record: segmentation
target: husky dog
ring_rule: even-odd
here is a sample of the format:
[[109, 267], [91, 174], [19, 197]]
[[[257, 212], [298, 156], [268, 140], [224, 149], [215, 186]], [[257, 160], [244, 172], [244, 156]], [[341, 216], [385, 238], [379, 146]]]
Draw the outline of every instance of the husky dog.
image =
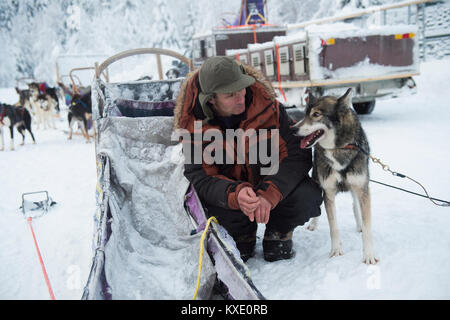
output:
[[38, 130], [41, 124], [43, 125], [45, 129], [49, 127], [56, 128], [55, 124], [54, 115], [54, 111], [59, 109], [59, 105], [58, 98], [55, 92], [54, 88], [47, 88], [45, 93], [41, 93], [40, 86], [37, 82], [28, 84], [30, 92], [30, 96], [29, 101], [33, 108], [36, 119]]
[[72, 127], [74, 122], [81, 122], [83, 134], [86, 140], [86, 142], [90, 142], [89, 138], [88, 127], [88, 121], [92, 120], [92, 114], [91, 91], [83, 95], [76, 94], [72, 97], [72, 101], [69, 110], [68, 115], [69, 135], [68, 140], [72, 139], [72, 135], [73, 131]]
[[19, 101], [18, 105], [26, 107], [30, 112], [30, 90], [28, 89], [20, 89], [17, 87], [14, 88], [19, 96]]
[[[358, 231], [362, 232], [363, 250], [363, 261], [367, 264], [376, 264], [379, 260], [375, 255], [372, 242], [371, 223], [371, 212], [369, 184], [368, 156], [370, 151], [367, 139], [356, 114], [351, 108], [351, 88], [340, 98], [325, 96], [317, 99], [310, 94], [305, 116], [303, 120], [293, 126], [298, 129], [298, 135], [302, 137], [301, 148], [314, 148], [313, 178], [319, 183], [324, 191], [324, 201], [330, 227], [331, 247], [330, 257], [337, 256], [343, 254], [341, 242], [335, 214], [335, 197], [338, 192], [351, 191], [353, 198], [353, 209]], [[314, 218], [307, 229], [314, 230], [317, 224], [317, 218]]]
[[35, 139], [33, 134], [31, 130], [31, 117], [29, 111], [24, 107], [18, 107], [10, 105], [4, 104], [0, 104], [0, 151], [4, 151], [3, 127], [9, 127], [11, 140], [10, 147], [11, 150], [14, 150], [14, 126], [21, 134], [23, 139], [21, 145], [24, 145], [25, 139], [25, 129], [28, 130], [33, 140], [33, 143], [35, 143]]

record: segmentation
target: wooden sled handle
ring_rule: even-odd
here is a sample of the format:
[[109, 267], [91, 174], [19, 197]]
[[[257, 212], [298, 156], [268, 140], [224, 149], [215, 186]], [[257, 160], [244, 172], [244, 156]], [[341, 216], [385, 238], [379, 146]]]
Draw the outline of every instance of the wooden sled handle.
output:
[[[74, 68], [70, 70], [69, 75], [71, 81], [73, 86], [74, 92], [79, 94], [80, 93], [78, 87], [80, 87], [82, 84], [80, 80], [79, 82], [79, 86], [76, 85], [74, 79], [73, 80], [73, 76], [76, 76], [72, 74], [74, 71], [91, 70], [95, 70], [95, 67], [77, 67], [79, 68]], [[106, 69], [104, 73], [103, 71], [102, 73], [107, 83], [108, 81], [109, 83], [109, 75]], [[79, 78], [78, 79], [79, 81]]]
[[63, 82], [63, 79], [68, 78], [72, 81], [70, 82], [75, 82], [74, 79], [76, 79], [78, 83], [77, 87], [78, 86], [82, 86], [82, 85], [81, 81], [77, 75], [72, 75], [72, 77], [71, 77], [68, 75], [61, 75], [60, 78], [61, 81], [59, 82]]
[[112, 63], [121, 59], [135, 55], [148, 54], [155, 54], [157, 59], [158, 72], [160, 80], [164, 79], [163, 78], [161, 59], [160, 55], [164, 55], [171, 56], [180, 60], [185, 63], [189, 68], [191, 72], [193, 69], [193, 65], [191, 60], [180, 54], [176, 52], [170, 50], [158, 48], [141, 48], [137, 49], [133, 49], [121, 52], [107, 59], [101, 64], [98, 67], [98, 63], [95, 64], [95, 76], [97, 80], [103, 71]]

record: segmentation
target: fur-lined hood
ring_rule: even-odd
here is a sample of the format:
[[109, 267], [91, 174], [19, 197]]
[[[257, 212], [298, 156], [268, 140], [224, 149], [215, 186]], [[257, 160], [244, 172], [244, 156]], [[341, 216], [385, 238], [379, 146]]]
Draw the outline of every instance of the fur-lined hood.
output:
[[[180, 91], [177, 97], [176, 104], [174, 111], [174, 130], [184, 126], [180, 122], [183, 113], [189, 111], [183, 109], [186, 108], [193, 109], [197, 99], [198, 99], [199, 88], [198, 79], [199, 69], [198, 69], [188, 74], [181, 86]], [[252, 67], [245, 65], [243, 65], [245, 71], [248, 75], [253, 77], [257, 81], [251, 86], [261, 86], [264, 88], [269, 99], [273, 101], [276, 99], [276, 94], [270, 82], [265, 79], [262, 73], [258, 70]]]

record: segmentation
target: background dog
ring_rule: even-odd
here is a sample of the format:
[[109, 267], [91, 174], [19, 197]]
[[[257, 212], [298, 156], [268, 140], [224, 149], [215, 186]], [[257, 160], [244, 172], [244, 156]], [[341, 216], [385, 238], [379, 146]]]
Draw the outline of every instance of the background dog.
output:
[[10, 105], [4, 104], [0, 104], [0, 134], [1, 138], [0, 151], [4, 151], [4, 146], [3, 127], [8, 127], [10, 131], [11, 142], [10, 145], [10, 149], [14, 151], [14, 126], [21, 134], [23, 139], [21, 145], [24, 145], [25, 139], [25, 128], [29, 132], [31, 136], [34, 144], [35, 143], [35, 139], [31, 129], [31, 116], [28, 110], [24, 107], [18, 107]]
[[28, 89], [20, 89], [17, 87], [14, 88], [19, 96], [19, 100], [18, 104], [21, 106], [23, 106], [30, 110], [30, 90]]
[[[298, 128], [298, 135], [302, 136], [301, 148], [314, 148], [313, 178], [319, 183], [324, 191], [324, 201], [329, 223], [332, 247], [330, 257], [343, 254], [341, 241], [336, 221], [335, 206], [335, 197], [338, 192], [351, 191], [353, 198], [353, 209], [357, 225], [358, 231], [362, 232], [363, 250], [363, 261], [367, 264], [374, 264], [379, 261], [374, 252], [371, 229], [371, 213], [369, 185], [368, 155], [370, 151], [368, 141], [357, 116], [351, 106], [351, 88], [340, 98], [325, 96], [318, 99], [310, 95], [305, 117], [301, 122], [297, 123], [294, 127]], [[315, 230], [318, 218], [314, 218], [308, 229]]]
[[69, 108], [68, 117], [69, 131], [69, 135], [68, 140], [72, 139], [73, 129], [72, 129], [74, 122], [81, 122], [82, 128], [83, 133], [86, 139], [86, 142], [89, 142], [88, 125], [88, 121], [92, 119], [92, 112], [91, 93], [90, 91], [82, 96], [78, 94], [73, 95], [71, 104]]
[[48, 101], [53, 104], [53, 108], [58, 112], [60, 111], [58, 94], [60, 94], [60, 89], [57, 87], [49, 87], [44, 81], [43, 83], [39, 83], [33, 82], [28, 85], [31, 93], [32, 90], [39, 93], [42, 97]]
[[176, 78], [180, 77], [180, 71], [176, 68], [172, 68], [168, 70], [165, 75], [166, 75], [167, 79], [178, 79]]
[[58, 98], [54, 89], [55, 88], [47, 88], [46, 92], [42, 92], [40, 84], [34, 82], [29, 84], [30, 96], [29, 100], [34, 112], [36, 118], [37, 128], [39, 129], [41, 124], [45, 129], [50, 127], [56, 129], [54, 118], [55, 112], [59, 106]]

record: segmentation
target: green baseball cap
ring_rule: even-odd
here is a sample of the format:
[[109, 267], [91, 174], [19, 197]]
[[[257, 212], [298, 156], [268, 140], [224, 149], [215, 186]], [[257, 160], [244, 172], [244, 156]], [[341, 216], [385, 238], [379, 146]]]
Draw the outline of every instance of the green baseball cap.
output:
[[212, 98], [214, 93], [231, 93], [239, 91], [251, 85], [255, 82], [256, 79], [246, 74], [242, 66], [241, 66], [232, 58], [224, 56], [216, 56], [208, 59], [204, 62], [199, 72], [199, 80], [201, 91], [199, 95], [199, 99], [202, 106], [204, 109], [206, 106], [206, 102]]

